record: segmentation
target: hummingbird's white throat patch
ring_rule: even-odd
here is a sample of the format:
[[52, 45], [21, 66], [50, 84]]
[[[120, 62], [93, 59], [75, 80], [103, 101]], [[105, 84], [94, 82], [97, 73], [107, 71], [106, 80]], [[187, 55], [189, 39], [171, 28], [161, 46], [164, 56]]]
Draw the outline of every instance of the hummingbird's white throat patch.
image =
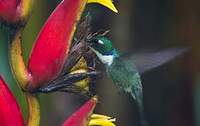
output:
[[91, 48], [96, 54], [98, 56], [102, 63], [103, 63], [109, 66], [113, 63], [114, 57], [113, 55], [103, 55], [97, 51], [95, 49]]

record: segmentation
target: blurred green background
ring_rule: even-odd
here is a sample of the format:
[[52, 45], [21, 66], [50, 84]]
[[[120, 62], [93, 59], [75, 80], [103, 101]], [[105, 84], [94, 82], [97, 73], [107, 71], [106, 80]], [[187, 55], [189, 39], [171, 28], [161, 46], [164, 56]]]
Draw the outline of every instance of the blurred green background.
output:
[[[200, 126], [200, 59], [199, 50], [200, 46], [199, 42], [200, 38], [200, 8], [199, 10], [200, 1], [190, 0], [119, 0], [115, 0], [114, 3], [120, 12], [116, 15], [109, 10], [101, 6], [92, 4], [87, 6], [87, 10], [90, 11], [93, 17], [92, 24], [93, 32], [101, 29], [105, 30], [110, 29], [109, 37], [113, 42], [115, 47], [119, 49], [122, 52], [134, 52], [135, 50], [146, 49], [161, 49], [171, 47], [179, 47], [185, 46], [190, 48], [190, 51], [186, 54], [154, 70], [148, 72], [142, 75], [142, 78], [144, 90], [144, 97], [146, 117], [150, 124], [150, 126]], [[106, 114], [116, 118], [117, 120], [116, 124], [119, 126], [138, 126], [137, 108], [134, 101], [130, 97], [129, 95], [119, 92], [109, 79], [104, 74], [102, 79], [96, 84], [100, 102], [95, 110], [97, 113]], [[58, 126], [74, 111], [84, 102], [85, 98], [83, 97], [72, 94], [60, 93], [53, 93], [48, 95], [42, 94], [40, 97], [42, 114], [41, 121], [41, 126]], [[32, 44], [45, 20], [50, 14], [58, 3], [58, 0], [37, 0], [33, 10], [33, 13], [28, 23], [23, 36], [24, 59], [27, 61]], [[8, 62], [8, 40], [7, 33], [1, 29], [0, 32], [0, 72], [4, 77], [7, 82], [14, 93], [25, 114], [26, 109], [22, 94], [16, 85], [14, 80], [11, 74]]]

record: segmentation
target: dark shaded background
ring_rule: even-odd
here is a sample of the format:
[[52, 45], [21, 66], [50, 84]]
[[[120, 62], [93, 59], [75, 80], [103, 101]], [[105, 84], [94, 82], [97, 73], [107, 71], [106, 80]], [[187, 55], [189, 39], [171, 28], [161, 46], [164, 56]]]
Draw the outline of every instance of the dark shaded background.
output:
[[[87, 10], [89, 10], [93, 16], [92, 25], [93, 32], [101, 29], [105, 30], [110, 29], [111, 31], [108, 36], [113, 42], [114, 46], [122, 52], [134, 52], [135, 50], [146, 49], [161, 49], [171, 47], [186, 47], [190, 48], [190, 51], [184, 55], [154, 70], [148, 72], [142, 75], [142, 78], [144, 90], [144, 97], [146, 116], [151, 126], [200, 126], [200, 59], [199, 50], [200, 46], [199, 42], [200, 38], [200, 8], [199, 10], [200, 1], [190, 0], [120, 0], [114, 0], [115, 4], [119, 10], [119, 14], [114, 14], [109, 10], [99, 5], [92, 4], [87, 6]], [[96, 113], [106, 114], [117, 118], [117, 126], [137, 126], [138, 121], [137, 112], [137, 108], [134, 101], [130, 97], [129, 95], [119, 92], [109, 79], [104, 75], [102, 79], [96, 84], [100, 102], [96, 109]], [[42, 108], [42, 113], [41, 126], [58, 126], [74, 111], [84, 102], [85, 98], [73, 94], [59, 93], [54, 93], [49, 95], [40, 95], [40, 99]], [[38, 0], [34, 8], [33, 13], [23, 36], [24, 58], [27, 60], [33, 42], [36, 37], [39, 30], [47, 18], [58, 3], [58, 1], [52, 0]], [[7, 56], [7, 40], [6, 33], [1, 30], [0, 45], [0, 73], [2, 73], [6, 79], [19, 102], [25, 114], [25, 107], [23, 98], [19, 90], [16, 86], [14, 81], [11, 77]]]

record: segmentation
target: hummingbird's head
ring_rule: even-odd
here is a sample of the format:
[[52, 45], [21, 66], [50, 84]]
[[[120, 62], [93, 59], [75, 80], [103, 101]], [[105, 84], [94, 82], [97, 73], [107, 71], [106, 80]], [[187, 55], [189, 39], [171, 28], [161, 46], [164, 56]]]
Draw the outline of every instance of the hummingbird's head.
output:
[[112, 43], [111, 41], [106, 38], [102, 36], [98, 36], [94, 37], [88, 42], [90, 47], [102, 62], [107, 65], [111, 65], [113, 61], [114, 58], [117, 57], [118, 57], [118, 55], [117, 51], [113, 48]]

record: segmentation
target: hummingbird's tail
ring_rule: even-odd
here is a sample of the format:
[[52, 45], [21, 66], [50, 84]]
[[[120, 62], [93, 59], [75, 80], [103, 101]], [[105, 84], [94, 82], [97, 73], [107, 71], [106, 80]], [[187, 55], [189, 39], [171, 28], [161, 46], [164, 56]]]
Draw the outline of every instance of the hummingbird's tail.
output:
[[136, 100], [138, 106], [139, 118], [139, 126], [149, 126], [149, 125], [146, 119], [144, 110], [143, 101], [142, 100], [144, 99], [138, 99], [140, 100]]
[[146, 121], [145, 115], [143, 103], [143, 98], [142, 94], [139, 93], [138, 95], [137, 93], [135, 94], [131, 93], [132, 97], [136, 99], [135, 100], [137, 104], [139, 116], [139, 126], [149, 126], [147, 119]]

